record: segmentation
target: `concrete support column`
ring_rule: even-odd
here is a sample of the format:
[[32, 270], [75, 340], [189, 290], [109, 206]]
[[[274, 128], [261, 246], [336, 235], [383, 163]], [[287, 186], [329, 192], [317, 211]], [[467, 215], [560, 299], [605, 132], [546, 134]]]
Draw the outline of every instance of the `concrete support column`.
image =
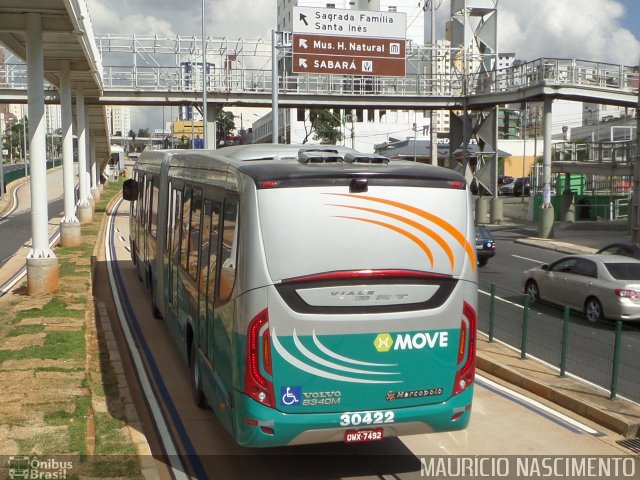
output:
[[208, 149], [217, 149], [216, 135], [217, 129], [217, 122], [216, 120], [218, 109], [215, 105], [207, 104], [207, 124], [205, 132], [206, 134], [205, 144]]
[[60, 62], [60, 97], [62, 132], [63, 189], [64, 197], [64, 215], [60, 223], [61, 235], [61, 245], [65, 247], [72, 246], [78, 246], [81, 242], [81, 226], [75, 214], [75, 181], [73, 159], [72, 103], [69, 63], [66, 59]]
[[77, 204], [78, 208], [78, 216], [81, 224], [92, 222], [92, 208], [89, 199], [89, 193], [87, 181], [87, 148], [86, 116], [86, 112], [84, 100], [84, 92], [79, 88], [76, 97], [77, 132], [78, 152], [79, 199]]
[[89, 159], [90, 157], [90, 174], [91, 196], [93, 200], [93, 206], [99, 199], [99, 194], [97, 177], [96, 146], [95, 141], [91, 141], [90, 146]]
[[478, 197], [475, 202], [475, 222], [479, 224], [483, 224], [487, 223], [487, 219], [489, 203], [488, 199], [484, 197]]
[[46, 126], [44, 100], [44, 66], [42, 36], [42, 20], [40, 14], [28, 13], [26, 17], [26, 42], [28, 103], [30, 160], [31, 166], [31, 214], [32, 248], [27, 257], [27, 294], [32, 295], [56, 292], [59, 287], [58, 261], [53, 252], [49, 247], [48, 228], [48, 211], [46, 153]]
[[551, 190], [550, 186], [551, 174], [551, 166], [552, 116], [552, 99], [545, 96], [543, 107], [543, 141], [544, 145], [543, 154], [543, 201], [542, 203], [538, 235], [542, 238], [553, 238], [554, 214], [554, 209], [551, 203]]
[[503, 223], [503, 199], [496, 196], [491, 198], [490, 205], [490, 220], [491, 224], [495, 225], [499, 225]]

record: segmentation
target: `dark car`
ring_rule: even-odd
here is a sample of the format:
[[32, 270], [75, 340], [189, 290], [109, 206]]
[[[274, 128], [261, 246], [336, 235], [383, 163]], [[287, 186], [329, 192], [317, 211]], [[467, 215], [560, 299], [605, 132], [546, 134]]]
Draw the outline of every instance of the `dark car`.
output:
[[495, 256], [496, 250], [496, 244], [494, 239], [487, 227], [483, 226], [475, 226], [476, 244], [476, 250], [479, 267], [485, 266], [491, 257]]
[[498, 178], [498, 187], [514, 182], [514, 177], [505, 175], [499, 175]]
[[520, 177], [515, 180], [513, 188], [513, 196], [526, 196], [530, 195], [530, 179], [527, 177]]
[[610, 244], [598, 250], [596, 253], [601, 254], [617, 255], [621, 255], [635, 258], [640, 259], [640, 243], [628, 242], [618, 242], [616, 243]]

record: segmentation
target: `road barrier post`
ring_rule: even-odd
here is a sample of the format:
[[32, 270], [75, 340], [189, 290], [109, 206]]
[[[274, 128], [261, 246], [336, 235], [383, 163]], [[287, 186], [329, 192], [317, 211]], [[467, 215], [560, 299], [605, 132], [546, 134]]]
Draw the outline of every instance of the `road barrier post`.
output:
[[524, 296], [524, 305], [523, 316], [522, 331], [521, 354], [521, 359], [526, 359], [527, 357], [526, 351], [527, 347], [528, 326], [529, 308], [530, 298], [528, 294]]
[[570, 307], [564, 306], [563, 326], [563, 330], [561, 346], [561, 352], [560, 377], [566, 377], [566, 365], [568, 346], [569, 324], [570, 314], [571, 310]]
[[614, 353], [612, 373], [610, 395], [610, 399], [613, 400], [617, 398], [618, 381], [620, 362], [621, 351], [622, 335], [622, 321], [618, 320], [616, 323], [615, 333], [614, 348]]
[[490, 296], [489, 319], [489, 342], [493, 342], [494, 336], [494, 324], [495, 302], [495, 294], [496, 288], [495, 284], [491, 284], [490, 289]]

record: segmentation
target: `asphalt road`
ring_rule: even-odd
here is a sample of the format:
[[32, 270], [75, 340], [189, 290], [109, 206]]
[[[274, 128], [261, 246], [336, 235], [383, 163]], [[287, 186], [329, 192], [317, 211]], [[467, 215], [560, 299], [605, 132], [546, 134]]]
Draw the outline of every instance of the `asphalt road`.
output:
[[[30, 184], [26, 183], [18, 188], [18, 206], [15, 211], [0, 220], [0, 268], [22, 248], [28, 248], [31, 241], [31, 221], [30, 198]], [[62, 196], [62, 190], [58, 190], [56, 186], [59, 176], [61, 181], [62, 175], [61, 170], [52, 172], [50, 175], [52, 179], [50, 200], [48, 208], [48, 216], [50, 223], [63, 215], [64, 207], [64, 200]]]
[[[536, 236], [537, 232], [511, 226], [493, 228], [492, 233], [498, 244], [498, 253], [486, 266], [480, 269], [479, 282], [480, 329], [488, 333], [491, 283], [495, 285], [496, 299], [494, 306], [494, 337], [518, 348], [522, 346], [523, 316], [523, 295], [521, 291], [522, 271], [543, 263], [549, 263], [565, 255], [556, 252], [515, 243], [515, 239], [522, 236]], [[580, 313], [572, 312], [570, 319], [566, 365], [567, 372], [607, 389], [612, 385], [615, 332], [615, 323], [608, 321], [596, 324], [589, 323]], [[560, 367], [563, 329], [563, 309], [552, 305], [536, 303], [529, 309], [527, 341], [527, 353], [556, 367]], [[618, 381], [618, 395], [640, 402], [640, 384], [637, 379], [637, 367], [640, 363], [640, 326], [627, 322], [624, 326], [622, 337], [620, 367]]]

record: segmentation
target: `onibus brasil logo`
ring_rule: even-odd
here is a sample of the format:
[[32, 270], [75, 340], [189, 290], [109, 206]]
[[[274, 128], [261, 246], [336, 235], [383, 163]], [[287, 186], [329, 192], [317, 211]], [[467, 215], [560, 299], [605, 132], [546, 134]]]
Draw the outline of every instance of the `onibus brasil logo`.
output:
[[66, 479], [68, 474], [70, 474], [73, 467], [73, 461], [63, 461], [52, 458], [41, 459], [36, 456], [10, 456], [8, 459], [9, 473], [9, 479], [13, 480], [20, 479]]
[[420, 350], [426, 348], [432, 349], [435, 348], [444, 348], [448, 347], [448, 332], [444, 331], [437, 331], [433, 332], [401, 333], [395, 334], [395, 340], [390, 333], [381, 333], [377, 335], [373, 342], [374, 346], [378, 352], [387, 352], [391, 350]]

